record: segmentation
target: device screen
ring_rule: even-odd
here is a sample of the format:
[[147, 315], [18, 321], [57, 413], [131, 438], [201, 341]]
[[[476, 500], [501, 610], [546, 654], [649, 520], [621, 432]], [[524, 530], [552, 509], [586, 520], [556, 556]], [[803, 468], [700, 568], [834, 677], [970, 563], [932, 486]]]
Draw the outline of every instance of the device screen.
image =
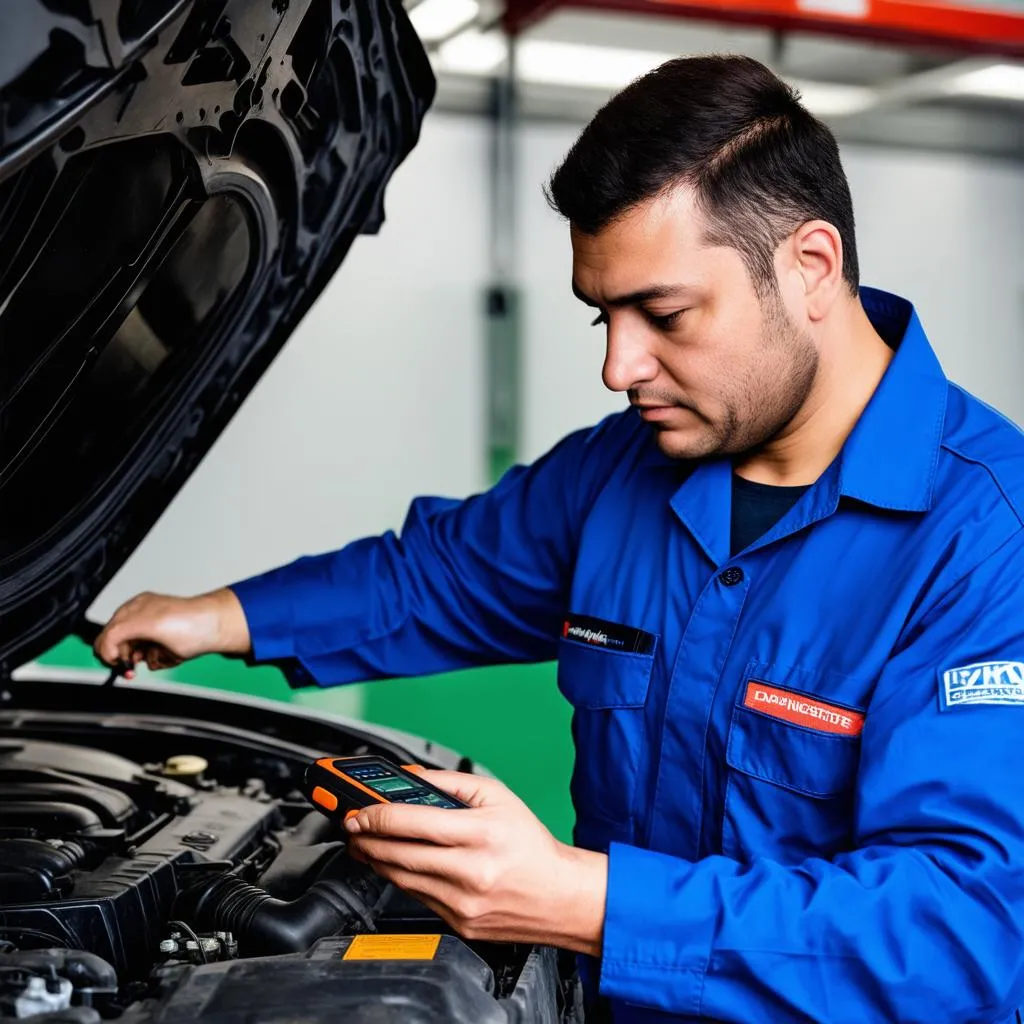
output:
[[350, 776], [369, 788], [385, 796], [389, 801], [396, 802], [454, 808], [457, 804], [444, 796], [404, 775], [400, 775], [381, 765], [364, 765], [345, 769]]

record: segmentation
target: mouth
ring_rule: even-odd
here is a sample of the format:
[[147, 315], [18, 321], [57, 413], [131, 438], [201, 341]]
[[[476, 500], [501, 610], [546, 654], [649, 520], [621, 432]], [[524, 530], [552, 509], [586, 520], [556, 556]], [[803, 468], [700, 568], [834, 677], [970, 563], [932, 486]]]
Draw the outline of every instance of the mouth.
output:
[[640, 415], [645, 421], [652, 422], [660, 421], [670, 416], [677, 411], [677, 407], [670, 405], [634, 405]]

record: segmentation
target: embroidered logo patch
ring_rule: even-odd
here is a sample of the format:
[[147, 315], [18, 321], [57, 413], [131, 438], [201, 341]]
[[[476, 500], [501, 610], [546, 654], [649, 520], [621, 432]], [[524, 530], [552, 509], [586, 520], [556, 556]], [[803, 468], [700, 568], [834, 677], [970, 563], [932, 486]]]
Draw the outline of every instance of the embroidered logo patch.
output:
[[590, 645], [632, 653], [649, 654], [653, 652], [655, 641], [654, 635], [625, 625], [589, 617], [574, 615], [563, 622], [562, 633], [563, 638]]
[[775, 687], [757, 680], [750, 680], [747, 685], [744, 706], [770, 716], [820, 732], [853, 737], [861, 735], [865, 718], [864, 714], [850, 709], [811, 698], [803, 694]]
[[984, 662], [958, 667], [942, 672], [942, 708], [947, 709], [972, 705], [1003, 705], [1024, 704], [1024, 662]]

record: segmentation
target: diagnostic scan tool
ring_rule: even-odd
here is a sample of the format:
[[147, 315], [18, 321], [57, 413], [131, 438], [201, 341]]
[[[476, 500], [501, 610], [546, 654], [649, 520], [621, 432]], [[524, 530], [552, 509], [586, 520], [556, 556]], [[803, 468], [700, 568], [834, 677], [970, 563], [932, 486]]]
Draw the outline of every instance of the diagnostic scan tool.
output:
[[407, 766], [398, 766], [381, 756], [323, 757], [307, 767], [305, 778], [305, 792], [308, 799], [323, 813], [341, 823], [364, 807], [379, 803], [400, 803], [425, 805], [455, 809], [469, 806], [429, 784]]

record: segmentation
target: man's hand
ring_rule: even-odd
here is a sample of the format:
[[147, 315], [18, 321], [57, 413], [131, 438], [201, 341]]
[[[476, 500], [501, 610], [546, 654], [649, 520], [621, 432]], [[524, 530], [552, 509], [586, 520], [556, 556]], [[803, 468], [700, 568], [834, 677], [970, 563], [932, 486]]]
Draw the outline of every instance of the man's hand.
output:
[[600, 956], [607, 878], [607, 857], [557, 842], [520, 799], [497, 781], [455, 772], [422, 771], [424, 779], [469, 804], [471, 808], [455, 810], [416, 805], [386, 804], [365, 808], [347, 822], [351, 852], [385, 878], [420, 899], [466, 938], [542, 943]]
[[119, 662], [134, 665], [144, 660], [150, 669], [169, 668], [206, 653], [247, 654], [251, 644], [247, 623], [242, 606], [232, 591], [223, 589], [202, 596], [185, 598], [143, 593], [130, 600], [118, 609], [96, 641], [94, 649], [99, 659], [110, 666]]

